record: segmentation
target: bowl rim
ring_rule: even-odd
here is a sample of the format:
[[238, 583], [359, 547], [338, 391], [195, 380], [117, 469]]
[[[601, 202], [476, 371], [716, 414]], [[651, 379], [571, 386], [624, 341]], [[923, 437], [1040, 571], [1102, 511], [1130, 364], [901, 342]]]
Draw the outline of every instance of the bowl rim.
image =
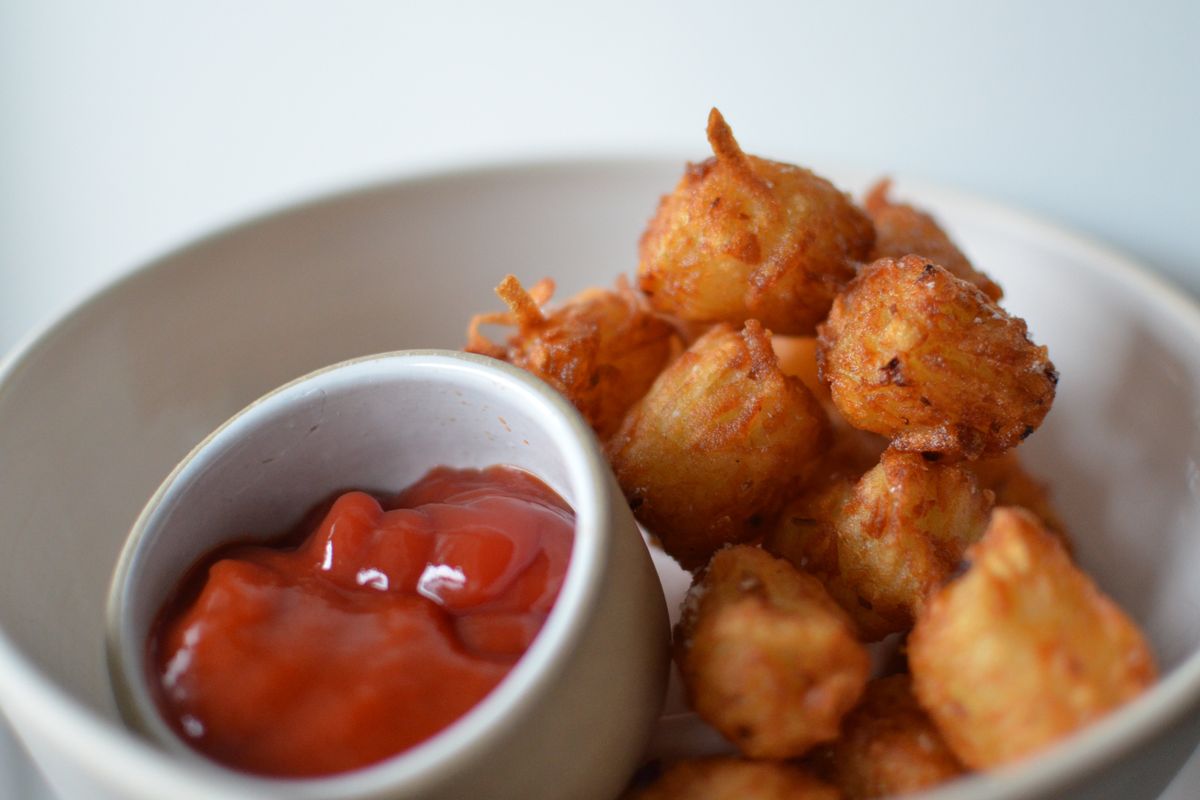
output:
[[[461, 760], [480, 755], [503, 739], [512, 720], [528, 714], [561, 676], [595, 612], [611, 562], [612, 527], [608, 522], [609, 503], [616, 501], [607, 479], [607, 466], [591, 428], [575, 408], [545, 382], [525, 371], [483, 355], [436, 349], [412, 349], [356, 357], [312, 371], [264, 394], [226, 420], [191, 450], [169, 473], [142, 509], [125, 542], [110, 584], [106, 614], [106, 654], [118, 708], [125, 720], [183, 760], [232, 772], [234, 778], [283, 796], [313, 792], [329, 798], [367, 798], [399, 786], [411, 793], [445, 778]], [[281, 778], [253, 775], [223, 767], [187, 746], [164, 722], [149, 693], [143, 661], [144, 641], [129, 629], [130, 591], [135, 585], [143, 552], [165, 533], [157, 514], [164, 502], [206, 472], [205, 459], [251, 432], [278, 423], [278, 411], [310, 392], [332, 384], [341, 389], [360, 381], [379, 388], [372, 378], [387, 378], [385, 392], [401, 382], [437, 382], [454, 372], [494, 388], [484, 398], [510, 392], [504, 404], [527, 406], [554, 446], [574, 495], [575, 537], [562, 589], [538, 637], [496, 688], [452, 724], [412, 748], [365, 767], [341, 773], [303, 778]]]
[[[186, 255], [225, 238], [294, 215], [365, 199], [374, 194], [462, 181], [563, 172], [578, 178], [580, 172], [617, 169], [677, 173], [689, 156], [675, 152], [643, 155], [612, 152], [573, 156], [535, 157], [501, 161], [483, 160], [447, 168], [443, 166], [351, 184], [294, 202], [285, 202], [218, 227], [117, 276], [66, 307], [60, 314], [27, 332], [0, 360], [0, 395], [12, 378], [92, 307]], [[1019, 764], [988, 773], [975, 774], [923, 795], [931, 800], [995, 800], [1060, 789], [1143, 744], [1200, 708], [1200, 652], [1197, 648], [1180, 662], [1149, 691], [1075, 736]], [[0, 706], [20, 709], [21, 717], [71, 751], [75, 761], [97, 773], [115, 777], [136, 768], [149, 780], [171, 780], [178, 767], [163, 760], [158, 751], [72, 697], [68, 690], [42, 674], [0, 626]], [[1200, 301], [1110, 244], [971, 192], [893, 172], [893, 185], [920, 202], [936, 207], [954, 207], [956, 218], [986, 219], [988, 225], [1082, 257], [1088, 268], [1130, 288], [1186, 330], [1200, 344]], [[827, 163], [825, 172], [839, 184], [863, 185], [870, 176], [887, 172]], [[203, 797], [181, 784], [179, 798]], [[235, 786], [244, 793], [248, 787], [241, 782]]]

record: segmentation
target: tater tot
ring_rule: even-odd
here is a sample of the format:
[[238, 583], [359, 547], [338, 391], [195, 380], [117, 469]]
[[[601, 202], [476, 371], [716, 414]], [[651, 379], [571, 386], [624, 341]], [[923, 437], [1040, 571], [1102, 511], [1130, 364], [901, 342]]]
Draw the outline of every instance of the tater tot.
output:
[[[509, 306], [509, 312], [477, 315], [471, 322], [466, 350], [504, 360], [537, 375], [568, 398], [603, 440], [616, 430], [628, 409], [639, 400], [671, 357], [676, 340], [674, 327], [647, 307], [644, 301], [621, 277], [615, 290], [593, 288], [579, 294], [548, 313], [541, 310], [553, 290], [553, 283], [546, 279], [528, 293], [511, 274], [495, 290]], [[517, 330], [504, 345], [492, 343], [478, 331], [482, 324], [516, 325]]]
[[901, 629], [894, 622], [882, 616], [863, 601], [841, 574], [836, 525], [844, 507], [853, 494], [855, 481], [843, 474], [834, 474], [807, 489], [785, 506], [776, 524], [763, 540], [763, 547], [773, 555], [788, 560], [793, 566], [819, 579], [830, 595], [855, 623], [859, 636], [866, 641], [877, 641]]
[[987, 524], [993, 495], [980, 489], [973, 474], [960, 466], [928, 462], [921, 455], [890, 450], [853, 486], [842, 480], [814, 495], [791, 504], [763, 545], [769, 550], [814, 573], [859, 625], [868, 641], [909, 628], [928, 595], [954, 573], [967, 547], [979, 538]]
[[972, 473], [958, 466], [928, 462], [918, 454], [887, 450], [878, 465], [862, 477], [840, 514], [836, 524], [840, 570], [846, 581], [871, 608], [904, 629], [910, 626], [928, 595], [955, 572], [967, 547], [983, 535], [993, 503], [993, 494], [980, 489]]
[[997, 508], [982, 539], [968, 551], [969, 568], [932, 598], [920, 615], [908, 643], [914, 691], [960, 761], [973, 768], [985, 769], [1016, 761], [1037, 752], [1136, 697], [1156, 680], [1154, 658], [1139, 628], [1074, 565], [1057, 539], [1043, 528], [1032, 514], [1022, 509]]
[[835, 302], [826, 322], [820, 328], [818, 359], [822, 380], [829, 384], [835, 404], [850, 424], [888, 437], [895, 448], [971, 459], [1001, 454], [1035, 432], [1052, 405], [1058, 378], [1045, 349], [1029, 340], [1025, 323], [992, 304], [980, 290], [921, 257], [909, 256], [899, 259], [881, 259], [864, 268]]
[[908, 255], [917, 255], [943, 267], [956, 276], [976, 286], [995, 303], [1003, 296], [1002, 289], [985, 274], [977, 270], [938, 224], [932, 216], [910, 205], [892, 202], [889, 198], [890, 181], [885, 179], [878, 182], [867, 194], [865, 207], [875, 226], [876, 238], [872, 253], [872, 260], [885, 257], [898, 258]]
[[856, 639], [853, 623], [827, 593], [819, 581], [754, 546], [744, 545], [719, 550], [690, 590], [675, 637], [675, 656], [689, 699], [696, 712], [751, 758], [795, 758], [818, 744], [836, 739], [842, 717], [857, 703], [867, 680], [870, 664], [866, 648]]
[[841, 794], [832, 786], [818, 779], [802, 767], [784, 762], [754, 761], [731, 757], [710, 757], [685, 760], [672, 764], [650, 785], [627, 794], [623, 800], [841, 800]]
[[754, 317], [776, 333], [810, 335], [826, 315], [837, 291], [853, 277], [857, 262], [867, 258], [874, 238], [872, 222], [836, 187], [804, 168], [745, 155], [718, 110], [711, 110], [707, 133], [715, 157], [688, 167], [676, 190], [664, 197], [641, 239], [638, 283], [655, 308], [689, 322], [739, 324]]
[[749, 320], [740, 332], [721, 324], [700, 338], [660, 375], [641, 402], [629, 412], [620, 430], [610, 439], [608, 452], [616, 476], [639, 521], [662, 541], [663, 548], [687, 569], [699, 568], [718, 547], [760, 536], [789, 495], [795, 491], [828, 443], [828, 424], [819, 405], [799, 379], [784, 375], [779, 369], [767, 332], [754, 320]]
[[828, 776], [848, 800], [871, 800], [905, 794], [932, 787], [962, 774], [963, 769], [944, 741], [935, 725], [920, 707], [912, 694], [910, 676], [894, 675], [869, 682], [861, 703], [846, 717], [839, 740], [827, 749]]

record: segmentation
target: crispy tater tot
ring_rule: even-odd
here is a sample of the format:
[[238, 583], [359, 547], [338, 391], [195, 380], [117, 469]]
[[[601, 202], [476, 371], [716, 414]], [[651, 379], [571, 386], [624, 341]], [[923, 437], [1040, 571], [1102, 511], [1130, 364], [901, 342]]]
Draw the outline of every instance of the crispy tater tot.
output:
[[818, 779], [802, 767], [784, 762], [754, 761], [733, 757], [709, 757], [679, 761], [669, 766], [652, 784], [623, 796], [625, 800], [841, 800], [842, 796], [834, 787]]
[[983, 534], [993, 502], [992, 493], [980, 489], [973, 474], [961, 466], [927, 462], [921, 455], [890, 450], [883, 453], [878, 464], [853, 485], [843, 477], [790, 503], [763, 546], [817, 576], [843, 608], [855, 619], [868, 641], [908, 629], [928, 595], [954, 573], [966, 548]]
[[[553, 293], [553, 282], [546, 278], [527, 292], [511, 274], [495, 290], [511, 309], [507, 312], [476, 315], [470, 323], [466, 350], [504, 360], [537, 375], [567, 397], [587, 419], [602, 440], [615, 432], [626, 412], [646, 391], [672, 355], [676, 335], [673, 326], [646, 306], [644, 301], [621, 276], [614, 291], [596, 288], [584, 291], [547, 314], [541, 308]], [[503, 345], [490, 342], [479, 330], [482, 324], [516, 325], [517, 331]]]
[[763, 540], [763, 547], [773, 555], [788, 560], [793, 566], [819, 579], [830, 595], [855, 623], [859, 636], [865, 641], [877, 641], [898, 630], [897, 626], [864, 603], [855, 591], [842, 576], [839, 563], [836, 524], [842, 509], [853, 494], [854, 480], [842, 474], [834, 474], [802, 493], [785, 507], [776, 524]]
[[1024, 508], [1033, 513], [1050, 532], [1059, 537], [1069, 553], [1074, 550], [1065, 524], [1051, 502], [1047, 486], [1025, 470], [1015, 450], [998, 457], [963, 463], [966, 467], [975, 473], [981, 487], [994, 493], [996, 506], [1015, 506]]
[[842, 717], [857, 703], [867, 680], [870, 666], [867, 650], [855, 637], [854, 625], [817, 580], [754, 546], [744, 545], [719, 550], [690, 589], [675, 637], [675, 657], [693, 709], [751, 758], [796, 758], [817, 744], [836, 739]]
[[867, 258], [874, 236], [872, 222], [836, 187], [804, 168], [745, 155], [719, 111], [712, 109], [706, 132], [715, 157], [689, 166], [674, 192], [663, 197], [641, 240], [638, 281], [654, 307], [686, 321], [737, 324], [754, 317], [776, 333], [810, 335], [825, 316], [838, 290], [853, 276], [857, 262]]
[[818, 359], [822, 380], [828, 383], [835, 403], [850, 424], [891, 438], [893, 448], [969, 458], [1000, 455], [1033, 433], [1052, 406], [1057, 376], [1045, 349], [1028, 340], [1025, 322], [1006, 313], [973, 286], [919, 256], [880, 260], [864, 268], [835, 302], [827, 321], [820, 328]]
[[933, 722], [919, 706], [911, 691], [911, 678], [907, 675], [893, 675], [869, 682], [861, 703], [844, 720], [841, 737], [824, 753], [828, 759], [827, 775], [848, 800], [871, 800], [905, 794], [932, 787], [962, 774], [963, 768], [945, 743]]
[[620, 430], [610, 439], [608, 452], [616, 476], [639, 521], [662, 541], [663, 548], [688, 570], [702, 566], [717, 548], [761, 535], [788, 496], [796, 490], [828, 443], [828, 424], [819, 405], [800, 380], [780, 372], [768, 335], [756, 320], [748, 320], [741, 332], [721, 324], [699, 339], [660, 375], [644, 398], [629, 412]]
[[890, 180], [884, 179], [877, 182], [865, 197], [865, 207], [875, 226], [876, 238], [871, 260], [885, 257], [898, 258], [908, 255], [917, 255], [943, 267], [956, 276], [975, 285], [995, 303], [1003, 296], [1002, 289], [985, 274], [977, 270], [938, 224], [932, 216], [910, 205], [892, 202], [889, 198]]
[[919, 618], [907, 644], [914, 691], [959, 759], [971, 768], [986, 769], [1025, 758], [1089, 724], [1140, 694], [1156, 680], [1154, 657], [1139, 628], [1074, 565], [1057, 539], [1024, 509], [997, 508], [982, 539], [968, 550], [969, 568], [930, 599]]
[[979, 489], [973, 473], [954, 465], [927, 462], [921, 455], [887, 450], [876, 467], [862, 477], [836, 521], [840, 573], [861, 599], [900, 629], [909, 627], [929, 594], [953, 574], [967, 548], [983, 534], [993, 503], [993, 494]]

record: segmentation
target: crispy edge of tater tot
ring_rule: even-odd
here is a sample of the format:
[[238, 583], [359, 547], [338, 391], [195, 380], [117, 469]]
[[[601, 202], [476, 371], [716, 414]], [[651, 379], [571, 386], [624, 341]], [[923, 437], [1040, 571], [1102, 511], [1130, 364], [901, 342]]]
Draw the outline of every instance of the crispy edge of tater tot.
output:
[[898, 258], [907, 255], [918, 255], [939, 264], [956, 276], [976, 286], [994, 302], [1002, 299], [1003, 291], [990, 277], [976, 268], [931, 215], [911, 205], [892, 201], [889, 197], [891, 180], [883, 177], [866, 194], [864, 206], [876, 227], [876, 238], [872, 254], [872, 260], [882, 257]]
[[869, 255], [875, 232], [869, 218], [829, 181], [801, 167], [744, 154], [719, 110], [713, 108], [708, 118], [707, 135], [714, 157], [689, 166], [672, 192], [662, 197], [639, 242], [638, 284], [657, 309], [691, 322], [738, 324], [755, 317], [776, 331], [793, 334], [812, 334], [839, 288], [853, 277], [857, 263]]
[[[564, 301], [556, 309], [543, 310], [554, 290], [553, 280], [544, 279], [527, 291], [513, 275], [508, 275], [494, 290], [510, 310], [476, 315], [469, 324], [466, 350], [502, 360], [522, 368], [546, 381], [575, 405], [602, 440], [617, 430], [626, 412], [639, 399], [678, 350], [679, 333], [674, 322], [653, 311], [621, 274], [614, 289], [592, 287]], [[504, 345], [491, 341], [479, 329], [486, 324], [516, 326]]]
[[840, 576], [862, 601], [899, 631], [909, 629], [927, 597], [953, 575], [969, 545], [976, 542], [986, 528], [995, 495], [979, 487], [974, 473], [958, 465], [927, 461], [922, 455], [887, 449], [876, 466], [867, 472], [855, 485], [848, 501], [837, 510], [834, 523]]
[[468, 323], [468, 340], [465, 349], [470, 352], [481, 354], [504, 360], [508, 348], [489, 339], [480, 330], [483, 325], [516, 326], [518, 330], [531, 328], [544, 322], [546, 318], [542, 308], [551, 298], [555, 290], [555, 282], [550, 278], [543, 278], [527, 290], [514, 275], [508, 273], [496, 287], [494, 291], [508, 307], [507, 311], [485, 312], [474, 315]]

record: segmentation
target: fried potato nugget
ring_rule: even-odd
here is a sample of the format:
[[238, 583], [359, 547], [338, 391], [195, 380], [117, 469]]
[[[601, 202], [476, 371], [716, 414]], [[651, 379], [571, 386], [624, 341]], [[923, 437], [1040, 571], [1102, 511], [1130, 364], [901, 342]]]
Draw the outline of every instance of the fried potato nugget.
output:
[[1089, 724], [1140, 694], [1157, 679], [1153, 655], [1139, 628], [1074, 565], [1057, 539], [1046, 531], [1029, 511], [998, 507], [983, 538], [966, 553], [971, 567], [932, 598], [918, 619], [908, 645], [914, 692], [960, 760], [971, 768], [984, 769], [1023, 759]]
[[[676, 340], [674, 326], [649, 309], [642, 298], [620, 277], [615, 291], [595, 288], [584, 291], [547, 314], [541, 308], [553, 293], [553, 282], [547, 278], [527, 292], [515, 277], [509, 274], [495, 290], [510, 308], [508, 312], [475, 315], [470, 324], [466, 350], [503, 360], [539, 376], [569, 399], [604, 440], [618, 428], [625, 413], [643, 395], [671, 357]], [[479, 331], [482, 324], [514, 325], [518, 329], [503, 346], [492, 342]]]
[[875, 226], [876, 238], [871, 260], [885, 257], [898, 258], [908, 255], [918, 255], [943, 267], [957, 277], [975, 285], [994, 303], [1003, 296], [1002, 289], [985, 274], [977, 270], [938, 224], [932, 216], [910, 205], [892, 202], [889, 198], [890, 180], [884, 179], [876, 183], [865, 198], [865, 207]]
[[620, 430], [609, 440], [608, 453], [616, 476], [639, 521], [660, 539], [665, 550], [689, 570], [701, 567], [718, 547], [759, 536], [790, 494], [796, 490], [828, 443], [828, 424], [819, 405], [799, 379], [781, 373], [768, 334], [756, 320], [748, 320], [741, 331], [719, 324], [699, 339], [660, 375], [643, 399], [629, 412]]
[[877, 466], [861, 478], [836, 521], [837, 541], [840, 570], [846, 581], [869, 606], [901, 629], [909, 627], [929, 594], [953, 574], [968, 546], [979, 539], [986, 527], [993, 502], [993, 494], [979, 489], [973, 474], [959, 466], [927, 462], [922, 456], [888, 449]]
[[1051, 408], [1058, 376], [1044, 349], [1030, 341], [1024, 321], [1008, 315], [973, 286], [919, 256], [907, 256], [900, 259], [883, 258], [864, 268], [835, 302], [827, 321], [820, 327], [818, 361], [822, 379], [829, 384], [835, 404], [851, 425], [889, 437], [896, 449], [934, 453], [971, 459], [1001, 454], [1033, 433]]
[[712, 757], [679, 761], [668, 767], [653, 784], [626, 795], [625, 800], [841, 800], [841, 794], [833, 787], [815, 777], [802, 767], [782, 762], [753, 761], [732, 757]]
[[845, 719], [840, 739], [828, 749], [828, 776], [848, 800], [871, 800], [905, 794], [936, 786], [963, 773], [963, 768], [945, 743], [933, 722], [919, 706], [911, 690], [911, 678], [907, 675], [895, 675], [870, 681], [862, 701]]
[[909, 629], [926, 598], [955, 572], [967, 547], [983, 534], [993, 503], [993, 494], [980, 489], [973, 473], [960, 466], [929, 462], [920, 455], [888, 449], [877, 465], [853, 485], [843, 479], [832, 482], [814, 495], [792, 503], [763, 544], [766, 548], [816, 575], [861, 628], [865, 639], [874, 640], [887, 634]]
[[785, 559], [797, 568], [817, 578], [825, 587], [829, 594], [855, 623], [860, 637], [866, 641], [877, 641], [900, 629], [894, 622], [882, 616], [861, 599], [858, 594], [841, 574], [836, 523], [853, 494], [855, 479], [836, 472], [798, 496], [785, 507], [773, 529], [764, 538], [763, 547], [773, 555]]
[[875, 236], [870, 220], [830, 183], [804, 168], [745, 155], [720, 113], [713, 108], [706, 132], [715, 157], [689, 166], [674, 192], [663, 197], [640, 242], [639, 286], [655, 308], [687, 321], [737, 324], [754, 317], [776, 333], [809, 335], [826, 315], [837, 291], [853, 277], [857, 262], [867, 258]]
[[855, 636], [854, 625], [817, 580], [754, 546], [744, 545], [719, 550], [690, 589], [675, 637], [675, 657], [693, 709], [751, 758], [795, 758], [814, 746], [837, 738], [841, 718], [859, 701], [871, 668], [868, 652]]

